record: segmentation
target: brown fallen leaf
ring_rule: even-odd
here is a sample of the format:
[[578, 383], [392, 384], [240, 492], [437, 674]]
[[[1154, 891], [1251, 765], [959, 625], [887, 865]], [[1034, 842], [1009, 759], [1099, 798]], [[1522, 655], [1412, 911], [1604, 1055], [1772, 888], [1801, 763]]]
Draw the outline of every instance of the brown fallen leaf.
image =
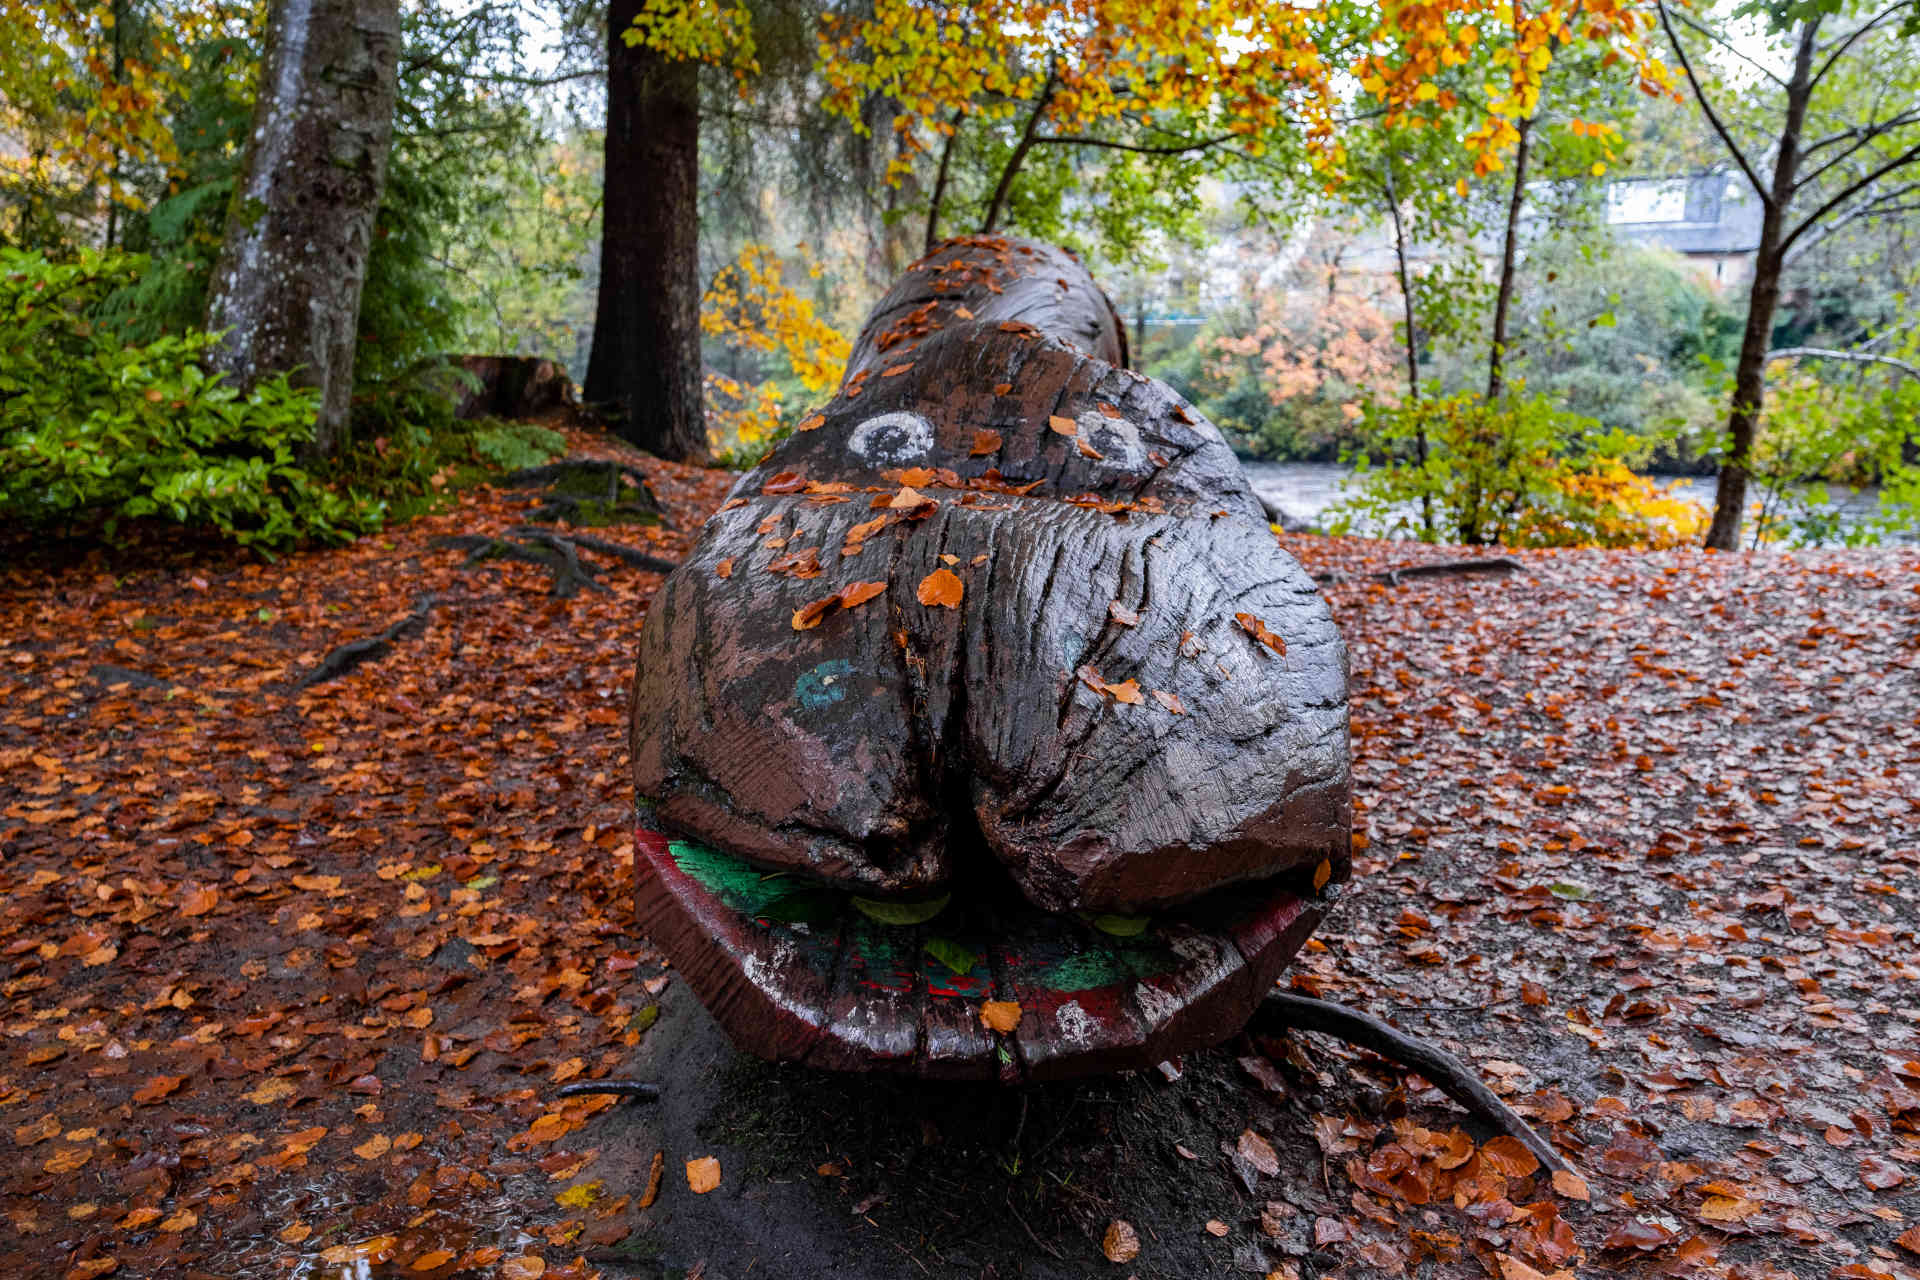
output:
[[1865, 1186], [1876, 1191], [1892, 1189], [1901, 1185], [1907, 1180], [1907, 1175], [1898, 1165], [1880, 1155], [1869, 1155], [1860, 1162], [1859, 1169], [1860, 1180]]
[[1213, 1219], [1205, 1223], [1204, 1228], [1207, 1233], [1218, 1238], [1224, 1238], [1230, 1231], [1230, 1227], [1223, 1221]]
[[1152, 695], [1161, 706], [1172, 714], [1179, 715], [1185, 714], [1184, 706], [1178, 696], [1170, 692], [1156, 689], [1151, 691]]
[[1002, 447], [1003, 441], [1001, 433], [991, 429], [977, 429], [973, 434], [970, 456], [976, 457], [987, 456], [997, 452]]
[[927, 575], [920, 583], [917, 592], [917, 598], [922, 605], [932, 607], [957, 607], [963, 597], [964, 585], [960, 579], [948, 569], [941, 568]]
[[1105, 1256], [1112, 1262], [1117, 1264], [1131, 1261], [1139, 1255], [1141, 1246], [1136, 1230], [1125, 1220], [1115, 1219], [1109, 1223], [1103, 1236], [1102, 1249]]
[[695, 1194], [706, 1194], [717, 1188], [721, 1182], [721, 1168], [719, 1160], [713, 1157], [702, 1157], [687, 1161], [685, 1168], [687, 1180], [690, 1188]]
[[1021, 1016], [1021, 1007], [1017, 1002], [988, 1000], [982, 1004], [979, 1016], [980, 1023], [988, 1029], [1003, 1034], [1011, 1034], [1019, 1023]]
[[76, 1263], [64, 1273], [64, 1280], [91, 1280], [114, 1273], [118, 1266], [118, 1259], [114, 1256], [97, 1257]]
[[1242, 1131], [1236, 1143], [1236, 1151], [1250, 1165], [1261, 1173], [1270, 1176], [1277, 1175], [1280, 1167], [1276, 1152], [1266, 1139], [1249, 1128]]

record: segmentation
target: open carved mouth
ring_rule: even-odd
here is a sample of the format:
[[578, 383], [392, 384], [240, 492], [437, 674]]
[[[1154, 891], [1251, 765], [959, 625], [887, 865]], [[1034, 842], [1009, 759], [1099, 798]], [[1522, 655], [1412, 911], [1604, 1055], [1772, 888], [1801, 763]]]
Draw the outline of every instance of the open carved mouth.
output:
[[[944, 1079], [1040, 1080], [1148, 1066], [1233, 1035], [1319, 922], [1326, 900], [1296, 873], [1219, 888], [1192, 901], [1142, 916], [1066, 915], [1043, 911], [1024, 900], [1010, 880], [986, 869], [935, 899], [907, 903], [870, 900], [792, 872], [770, 872], [696, 842], [675, 839], [642, 825], [635, 830], [639, 909], [655, 942], [681, 962], [682, 973], [741, 1048], [763, 1057], [841, 1070], [887, 1069]], [[982, 1016], [991, 1001], [1012, 1027], [998, 1032]]]
[[1237, 1031], [1318, 922], [1324, 888], [1347, 878], [1350, 821], [1345, 650], [1315, 586], [1278, 545], [1222, 435], [1163, 384], [1130, 372], [1112, 308], [1080, 265], [1061, 251], [989, 236], [954, 241], [914, 266], [868, 319], [839, 395], [743, 479], [654, 599], [640, 635], [630, 737], [639, 810], [636, 861], [641, 922], [738, 1045], [773, 1060], [1011, 1082], [1150, 1065]]

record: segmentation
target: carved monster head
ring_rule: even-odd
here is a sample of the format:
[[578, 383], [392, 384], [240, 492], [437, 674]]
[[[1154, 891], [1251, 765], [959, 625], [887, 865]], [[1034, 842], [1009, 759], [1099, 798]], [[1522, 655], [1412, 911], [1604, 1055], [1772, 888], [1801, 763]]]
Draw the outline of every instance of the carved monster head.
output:
[[[1315, 891], [1346, 876], [1349, 814], [1345, 650], [1313, 585], [1276, 543], [1235, 459], [1217, 431], [1165, 385], [1126, 370], [1123, 334], [1105, 298], [1074, 259], [1046, 246], [981, 236], [949, 243], [910, 269], [867, 321], [839, 396], [742, 481], [657, 597], [641, 637], [631, 747], [641, 811], [641, 920], [739, 1042], [767, 1056], [952, 1075], [1047, 1075], [1146, 1063], [1234, 1031], [1318, 918]], [[978, 1016], [987, 1001], [1021, 1007], [1012, 1033]]]

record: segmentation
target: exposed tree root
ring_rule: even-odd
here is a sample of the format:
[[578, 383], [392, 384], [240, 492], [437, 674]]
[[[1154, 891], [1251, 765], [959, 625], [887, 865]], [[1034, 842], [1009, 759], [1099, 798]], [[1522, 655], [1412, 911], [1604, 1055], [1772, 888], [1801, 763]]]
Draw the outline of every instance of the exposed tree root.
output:
[[1266, 1035], [1285, 1030], [1315, 1031], [1359, 1046], [1418, 1073], [1477, 1118], [1522, 1143], [1551, 1171], [1577, 1172], [1529, 1123], [1496, 1095], [1460, 1060], [1432, 1043], [1411, 1036], [1370, 1015], [1330, 1002], [1276, 991], [1264, 997], [1248, 1027], [1250, 1034]]
[[636, 568], [663, 574], [677, 568], [679, 563], [629, 546], [569, 531], [565, 533], [521, 525], [500, 536], [479, 534], [440, 537], [433, 544], [469, 552], [463, 568], [494, 559], [508, 559], [541, 565], [552, 575], [552, 595], [570, 599], [584, 587], [603, 591], [607, 588], [595, 578], [592, 569], [582, 562], [579, 554], [582, 550], [611, 557]]
[[[629, 565], [651, 572], [666, 574], [679, 567], [679, 562], [615, 542], [570, 530], [563, 534], [554, 535], [549, 531], [537, 531], [569, 541], [576, 548], [613, 557]], [[517, 535], [532, 532], [523, 526], [510, 531]]]
[[438, 602], [432, 595], [419, 597], [413, 611], [379, 633], [342, 644], [329, 651], [317, 666], [298, 681], [293, 688], [297, 691], [338, 678], [366, 662], [384, 657], [397, 640], [414, 636], [425, 630], [432, 609]]
[[572, 598], [583, 587], [605, 590], [580, 563], [576, 551], [564, 540], [543, 531], [537, 538], [530, 533], [522, 538], [498, 537], [484, 534], [449, 536], [434, 539], [434, 545], [468, 551], [468, 556], [462, 567], [469, 568], [489, 560], [507, 559], [540, 565], [548, 570], [552, 580], [551, 595], [562, 598]]
[[[1364, 580], [1377, 581], [1398, 587], [1403, 579], [1412, 578], [1516, 572], [1524, 568], [1519, 562], [1507, 556], [1482, 557], [1408, 565], [1360, 576]], [[1326, 585], [1350, 580], [1354, 576], [1342, 573], [1325, 573], [1315, 575], [1316, 582]]]

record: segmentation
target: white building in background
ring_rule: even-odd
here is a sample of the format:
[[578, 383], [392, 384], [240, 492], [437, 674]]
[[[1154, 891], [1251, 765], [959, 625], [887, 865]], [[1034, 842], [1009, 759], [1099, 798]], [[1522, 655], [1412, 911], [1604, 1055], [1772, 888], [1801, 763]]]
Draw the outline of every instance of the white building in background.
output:
[[1693, 175], [1615, 180], [1607, 185], [1606, 219], [1616, 236], [1627, 243], [1668, 249], [1689, 260], [1708, 280], [1725, 289], [1746, 284], [1758, 244], [1762, 215], [1761, 204], [1742, 175], [1720, 172]]

